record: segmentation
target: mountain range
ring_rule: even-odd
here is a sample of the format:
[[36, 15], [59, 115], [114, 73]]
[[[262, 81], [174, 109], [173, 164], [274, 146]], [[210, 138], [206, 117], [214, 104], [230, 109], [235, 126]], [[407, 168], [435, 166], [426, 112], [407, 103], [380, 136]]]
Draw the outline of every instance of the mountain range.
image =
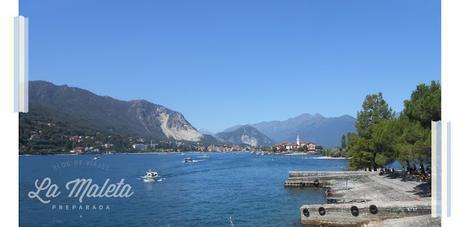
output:
[[[142, 100], [123, 101], [107, 96], [100, 96], [86, 90], [65, 85], [55, 85], [46, 81], [30, 81], [29, 86], [29, 113], [20, 115], [20, 130], [29, 137], [28, 132], [46, 129], [41, 125], [59, 122], [61, 132], [67, 128], [112, 134], [123, 136], [137, 136], [156, 141], [180, 141], [197, 143], [220, 144], [224, 143], [231, 144], [244, 144], [254, 146], [269, 146], [275, 143], [287, 141], [294, 142], [298, 133], [302, 140], [307, 140], [323, 146], [338, 146], [342, 135], [349, 132], [354, 131], [355, 119], [347, 115], [339, 117], [327, 118], [319, 114], [312, 115], [305, 114], [282, 121], [276, 121], [262, 122], [250, 125], [237, 125], [214, 135], [206, 130], [197, 130], [182, 114], [161, 105]], [[26, 141], [25, 137], [21, 139]]]
[[[268, 121], [252, 124], [252, 126], [267, 136], [276, 143], [285, 142], [295, 142], [298, 134], [300, 139], [315, 143], [327, 147], [332, 147], [339, 146], [341, 141], [341, 136], [346, 133], [356, 131], [355, 127], [356, 119], [348, 115], [344, 115], [339, 117], [325, 117], [319, 114], [312, 115], [307, 113], [281, 121]], [[237, 125], [224, 130], [224, 132], [233, 131], [242, 125]]]
[[[29, 112], [33, 114], [36, 118], [40, 118], [40, 114], [44, 118], [52, 114], [55, 121], [67, 122], [102, 132], [123, 135], [140, 136], [156, 140], [165, 140], [188, 141], [197, 142], [207, 140], [216, 141], [212, 137], [203, 135], [190, 124], [181, 113], [172, 110], [160, 105], [143, 100], [122, 101], [106, 96], [100, 96], [88, 91], [79, 88], [66, 86], [67, 85], [58, 86], [46, 81], [31, 81], [29, 85]], [[29, 114], [25, 114], [21, 117], [27, 118]]]

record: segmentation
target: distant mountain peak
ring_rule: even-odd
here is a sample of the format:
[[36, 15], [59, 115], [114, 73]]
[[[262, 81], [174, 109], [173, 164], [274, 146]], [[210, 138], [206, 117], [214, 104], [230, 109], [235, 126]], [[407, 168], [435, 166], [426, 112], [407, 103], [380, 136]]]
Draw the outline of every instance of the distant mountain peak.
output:
[[235, 127], [231, 130], [230, 130], [215, 134], [216, 138], [222, 142], [230, 143], [235, 144], [242, 144], [249, 145], [255, 147], [272, 146], [273, 142], [270, 138], [265, 135], [252, 126], [247, 124], [248, 125], [242, 125], [238, 127]]
[[338, 118], [350, 118], [355, 119], [353, 116], [346, 114], [342, 115]]
[[312, 116], [315, 117], [320, 118], [324, 118], [324, 116], [318, 113], [316, 113]]

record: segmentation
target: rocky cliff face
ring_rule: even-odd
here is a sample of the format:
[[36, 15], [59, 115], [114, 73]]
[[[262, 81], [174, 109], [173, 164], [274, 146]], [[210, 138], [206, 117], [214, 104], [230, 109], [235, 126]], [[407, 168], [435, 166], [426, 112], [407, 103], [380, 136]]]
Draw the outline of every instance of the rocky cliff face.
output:
[[165, 137], [170, 139], [179, 140], [191, 141], [196, 142], [200, 141], [204, 136], [199, 132], [187, 121], [183, 115], [179, 113], [166, 108], [162, 106], [150, 103], [144, 100], [137, 100], [135, 101], [130, 101], [131, 105], [129, 111], [132, 112], [147, 133], [152, 134], [156, 131], [160, 130]]
[[265, 135], [257, 130], [257, 129], [249, 125], [245, 125], [235, 129], [231, 131], [227, 131], [219, 133], [215, 135], [217, 139], [224, 143], [241, 144], [249, 145], [254, 147], [258, 147], [271, 146], [273, 143], [273, 141]]
[[123, 101], [104, 96], [99, 96], [86, 90], [64, 86], [57, 86], [51, 83], [43, 81], [32, 81], [30, 84], [30, 111], [39, 112], [44, 109], [61, 114], [54, 115], [65, 119], [55, 119], [58, 120], [76, 122], [86, 127], [90, 127], [101, 131], [126, 135], [135, 135], [147, 137], [153, 139], [168, 139], [199, 142], [204, 136], [190, 124], [181, 113], [169, 109], [163, 106], [159, 105], [143, 100]]

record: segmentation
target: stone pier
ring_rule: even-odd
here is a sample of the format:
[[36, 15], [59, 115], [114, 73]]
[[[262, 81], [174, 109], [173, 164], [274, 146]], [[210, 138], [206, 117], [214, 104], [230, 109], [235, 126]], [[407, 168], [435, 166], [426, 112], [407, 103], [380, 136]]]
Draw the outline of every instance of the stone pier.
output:
[[320, 226], [397, 226], [402, 224], [406, 225], [427, 226], [440, 226], [440, 219], [431, 219], [431, 199], [429, 194], [425, 191], [427, 183], [412, 181], [404, 181], [397, 177], [392, 177], [388, 175], [381, 176], [376, 172], [353, 171], [317, 172], [311, 171], [290, 171], [288, 179], [284, 182], [285, 187], [316, 187], [323, 188], [327, 197], [327, 204], [322, 204], [304, 205], [300, 208], [301, 224], [305, 225]]

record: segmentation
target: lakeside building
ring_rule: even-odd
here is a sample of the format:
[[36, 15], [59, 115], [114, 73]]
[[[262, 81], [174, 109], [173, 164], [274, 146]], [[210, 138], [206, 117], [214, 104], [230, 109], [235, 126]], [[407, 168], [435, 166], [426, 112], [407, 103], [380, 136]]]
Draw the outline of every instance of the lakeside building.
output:
[[307, 150], [310, 151], [315, 152], [316, 150], [316, 145], [312, 143], [309, 143], [307, 146]]
[[146, 150], [147, 148], [148, 147], [144, 144], [133, 144], [132, 147], [133, 149], [138, 150]]
[[76, 146], [78, 147], [74, 147], [71, 151], [70, 149], [70, 153], [79, 154], [95, 152], [99, 152], [100, 150], [97, 148], [92, 147], [88, 147]]
[[79, 146], [77, 148], [76, 146], [73, 150], [69, 151], [72, 153], [80, 154], [85, 152], [85, 148], [80, 146]]
[[306, 141], [301, 141], [299, 135], [297, 135], [296, 143], [284, 142], [279, 144], [275, 144], [274, 146], [278, 151], [285, 150], [290, 151], [294, 150], [298, 150], [304, 148], [309, 152], [316, 152], [316, 144]]

